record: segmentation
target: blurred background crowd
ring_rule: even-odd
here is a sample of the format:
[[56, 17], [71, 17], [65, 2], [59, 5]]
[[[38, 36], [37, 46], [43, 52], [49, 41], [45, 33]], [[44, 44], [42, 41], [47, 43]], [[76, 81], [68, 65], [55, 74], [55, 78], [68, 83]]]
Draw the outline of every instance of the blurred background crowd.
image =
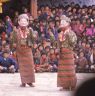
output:
[[78, 38], [77, 43], [74, 49], [75, 64], [76, 72], [95, 72], [95, 6], [83, 6], [81, 7], [77, 4], [72, 3], [72, 4], [65, 6], [53, 7], [55, 6], [41, 6], [39, 7], [37, 12], [38, 18], [34, 19], [31, 15], [28, 8], [26, 7], [22, 7], [22, 11], [14, 11], [12, 15], [11, 13], [11, 16], [8, 15], [1, 19], [0, 20], [0, 72], [7, 72], [11, 73], [18, 72], [19, 69], [16, 57], [16, 45], [14, 44], [13, 48], [11, 48], [10, 41], [10, 36], [15, 27], [18, 27], [18, 18], [19, 14], [24, 13], [26, 13], [29, 17], [29, 23], [30, 21], [29, 28], [33, 28], [33, 34], [35, 38], [34, 40], [32, 49], [33, 53], [35, 68], [35, 72], [57, 72], [58, 62], [60, 53], [58, 41], [59, 26], [60, 22], [60, 17], [61, 15], [65, 15], [71, 19], [71, 26], [72, 30], [76, 33], [77, 37]]

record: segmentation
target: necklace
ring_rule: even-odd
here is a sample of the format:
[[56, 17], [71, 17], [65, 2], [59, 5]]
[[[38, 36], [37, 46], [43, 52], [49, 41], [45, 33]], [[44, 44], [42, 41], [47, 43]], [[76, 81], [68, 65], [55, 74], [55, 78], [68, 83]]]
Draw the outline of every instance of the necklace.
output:
[[28, 29], [23, 30], [22, 31], [20, 27], [19, 29], [19, 33], [21, 37], [21, 38], [25, 39], [23, 38], [27, 38], [27, 34], [29, 33]]

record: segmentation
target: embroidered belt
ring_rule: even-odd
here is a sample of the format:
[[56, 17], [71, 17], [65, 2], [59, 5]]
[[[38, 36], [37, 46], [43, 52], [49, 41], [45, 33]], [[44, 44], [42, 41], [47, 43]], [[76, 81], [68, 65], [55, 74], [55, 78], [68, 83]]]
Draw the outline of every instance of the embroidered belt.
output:
[[26, 45], [21, 45], [21, 48], [30, 48]]
[[25, 39], [21, 39], [20, 43], [22, 44], [20, 45], [26, 45], [27, 44], [27, 40]]

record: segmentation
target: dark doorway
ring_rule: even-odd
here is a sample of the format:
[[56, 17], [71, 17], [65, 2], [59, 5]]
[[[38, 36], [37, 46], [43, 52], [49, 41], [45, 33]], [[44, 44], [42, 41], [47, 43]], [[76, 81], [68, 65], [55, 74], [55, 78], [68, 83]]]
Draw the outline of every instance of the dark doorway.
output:
[[10, 3], [10, 8], [14, 10], [21, 11], [22, 7], [26, 7], [29, 8], [30, 6], [29, 7], [30, 1], [31, 0], [11, 0]]
[[22, 12], [24, 7], [28, 8], [29, 10], [30, 8], [29, 4], [30, 6], [30, 1], [32, 0], [10, 0], [9, 2], [3, 3], [3, 12], [4, 13], [0, 14], [0, 18], [2, 18], [6, 16], [6, 15], [10, 15], [8, 16], [13, 17], [15, 15], [13, 14], [16, 10], [17, 11], [21, 13]]

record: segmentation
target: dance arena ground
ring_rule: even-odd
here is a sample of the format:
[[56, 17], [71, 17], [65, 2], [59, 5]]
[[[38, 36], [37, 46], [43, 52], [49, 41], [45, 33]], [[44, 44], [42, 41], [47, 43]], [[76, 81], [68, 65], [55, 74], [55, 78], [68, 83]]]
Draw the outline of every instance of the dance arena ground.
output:
[[[74, 92], [70, 91], [59, 91], [59, 87], [58, 89], [56, 85], [57, 75], [56, 73], [38, 73], [35, 75], [36, 79], [35, 86], [36, 87], [32, 88], [28, 86], [25, 88], [23, 88], [19, 87], [20, 83], [20, 77], [19, 73], [14, 73], [16, 74], [0, 74], [0, 96], [72, 96], [72, 93]], [[77, 74], [78, 81], [77, 86], [82, 82], [85, 80], [94, 76], [94, 74], [90, 73], [79, 73], [81, 74]]]

